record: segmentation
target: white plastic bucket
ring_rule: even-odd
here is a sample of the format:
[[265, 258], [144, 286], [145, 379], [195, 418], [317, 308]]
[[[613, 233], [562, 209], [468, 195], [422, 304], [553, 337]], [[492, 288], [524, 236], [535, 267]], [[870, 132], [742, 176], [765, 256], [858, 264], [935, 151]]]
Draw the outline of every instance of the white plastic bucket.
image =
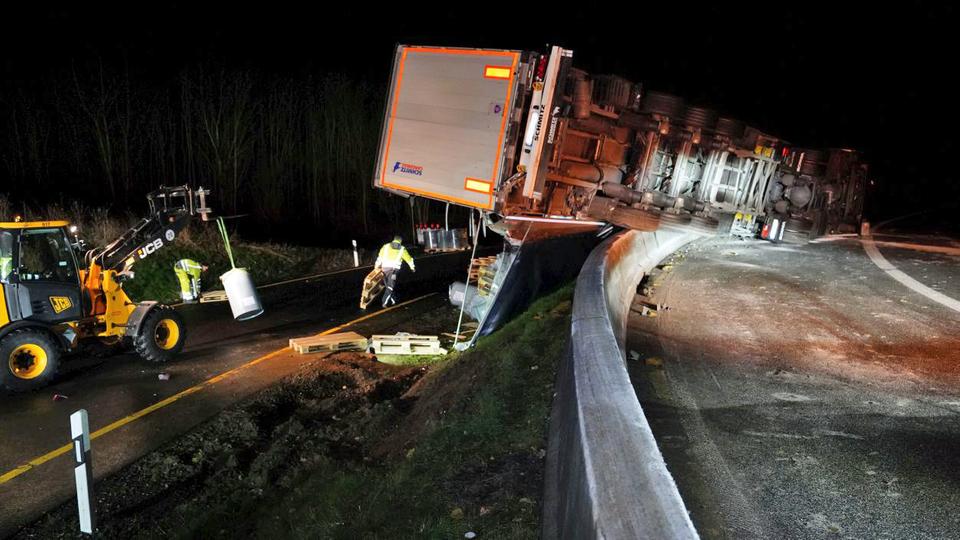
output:
[[235, 268], [220, 276], [234, 317], [238, 321], [244, 321], [257, 317], [264, 312], [254, 285], [247, 271], [242, 268]]

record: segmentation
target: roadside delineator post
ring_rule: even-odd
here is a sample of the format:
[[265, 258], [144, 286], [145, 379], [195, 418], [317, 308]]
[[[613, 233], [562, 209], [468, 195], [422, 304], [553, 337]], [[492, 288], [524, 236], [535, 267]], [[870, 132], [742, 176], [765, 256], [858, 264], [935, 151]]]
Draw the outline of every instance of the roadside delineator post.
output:
[[359, 260], [357, 248], [357, 242], [354, 238], [354, 240], [352, 240], [353, 251], [354, 265], [355, 267], [359, 267]]
[[93, 537], [95, 526], [95, 513], [93, 495], [93, 482], [91, 452], [91, 443], [87, 410], [81, 409], [70, 415], [71, 434], [76, 464], [74, 471], [77, 495], [80, 531]]

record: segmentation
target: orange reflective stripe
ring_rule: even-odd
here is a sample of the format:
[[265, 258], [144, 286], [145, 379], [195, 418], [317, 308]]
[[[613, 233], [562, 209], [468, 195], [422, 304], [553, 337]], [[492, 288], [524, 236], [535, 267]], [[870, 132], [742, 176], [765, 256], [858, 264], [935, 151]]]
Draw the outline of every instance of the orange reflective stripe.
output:
[[488, 181], [467, 177], [465, 183], [465, 189], [479, 193], [488, 194], [492, 192], [492, 183]]
[[500, 66], [486, 65], [484, 71], [484, 77], [489, 78], [506, 80], [511, 78], [512, 72], [512, 68], [509, 66]]

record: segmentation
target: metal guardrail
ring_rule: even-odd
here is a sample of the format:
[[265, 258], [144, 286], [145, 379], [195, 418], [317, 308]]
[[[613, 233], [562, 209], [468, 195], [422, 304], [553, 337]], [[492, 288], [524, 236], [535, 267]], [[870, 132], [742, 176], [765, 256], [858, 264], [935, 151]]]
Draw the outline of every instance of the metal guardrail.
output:
[[543, 538], [668, 539], [694, 539], [699, 538], [643, 413], [626, 368], [624, 344], [629, 306], [641, 277], [670, 254], [698, 236], [691, 233], [664, 231], [649, 232], [627, 231], [605, 241], [590, 254], [576, 282], [568, 352], [561, 361], [550, 423], [545, 484]]

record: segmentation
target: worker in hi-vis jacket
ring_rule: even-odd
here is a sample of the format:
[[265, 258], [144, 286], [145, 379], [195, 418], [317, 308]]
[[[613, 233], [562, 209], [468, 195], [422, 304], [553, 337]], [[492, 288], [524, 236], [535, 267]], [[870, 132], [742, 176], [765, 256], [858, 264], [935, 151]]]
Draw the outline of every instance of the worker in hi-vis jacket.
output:
[[194, 303], [198, 301], [201, 292], [200, 277], [202, 272], [206, 271], [208, 267], [197, 262], [191, 259], [181, 259], [176, 262], [174, 266], [174, 271], [179, 282], [182, 301], [186, 303]]
[[382, 303], [383, 307], [396, 303], [394, 292], [397, 275], [404, 261], [412, 271], [416, 271], [414, 262], [412, 257], [403, 245], [401, 236], [398, 235], [393, 238], [393, 241], [382, 246], [375, 263], [375, 268], [380, 268], [384, 274], [384, 282], [385, 288]]

